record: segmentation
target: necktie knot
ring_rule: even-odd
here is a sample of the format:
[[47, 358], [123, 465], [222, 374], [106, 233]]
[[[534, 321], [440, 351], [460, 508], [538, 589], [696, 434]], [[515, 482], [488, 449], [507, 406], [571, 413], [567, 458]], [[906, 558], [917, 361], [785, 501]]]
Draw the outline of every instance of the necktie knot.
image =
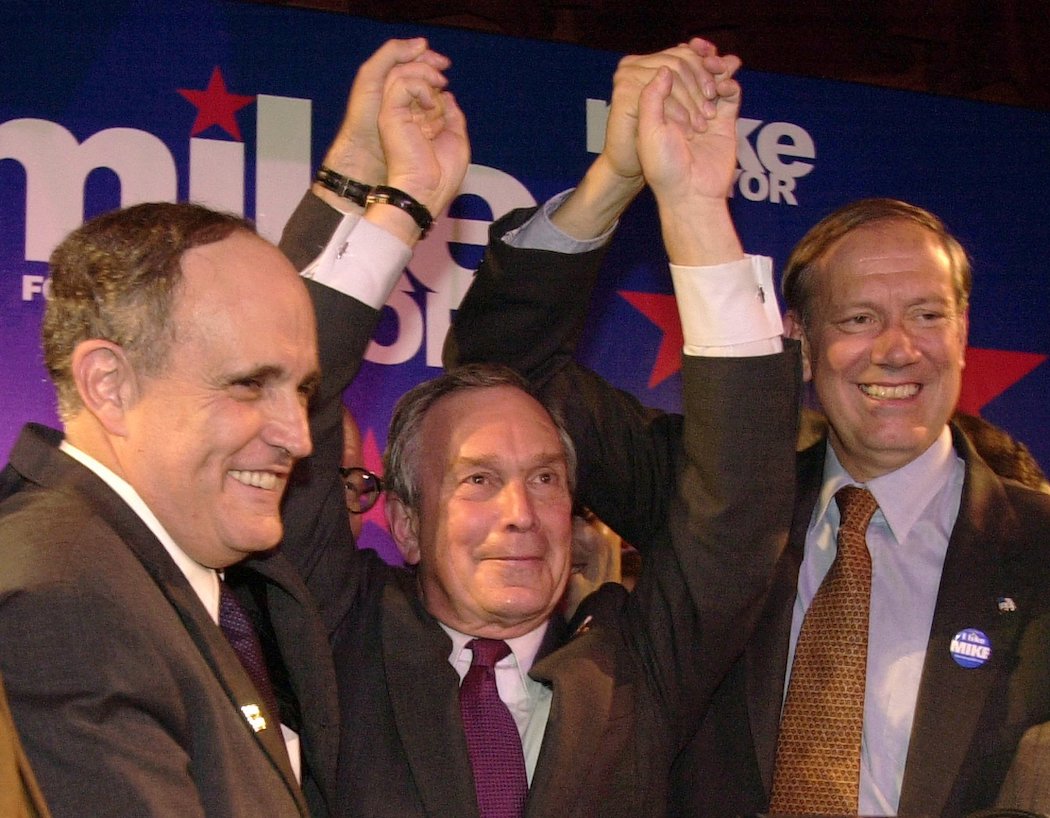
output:
[[877, 501], [869, 490], [852, 485], [841, 488], [834, 496], [840, 512], [840, 528], [847, 531], [861, 534], [863, 536], [878, 506]]
[[492, 670], [498, 662], [510, 654], [510, 647], [506, 642], [499, 640], [478, 638], [470, 641], [468, 645], [472, 651], [472, 658], [471, 665], [483, 667]]

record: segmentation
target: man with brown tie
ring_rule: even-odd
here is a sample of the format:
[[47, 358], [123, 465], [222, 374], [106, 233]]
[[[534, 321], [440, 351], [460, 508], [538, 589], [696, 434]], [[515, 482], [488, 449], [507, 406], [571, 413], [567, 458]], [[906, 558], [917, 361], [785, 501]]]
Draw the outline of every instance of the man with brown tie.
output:
[[[1046, 496], [998, 479], [974, 451], [964, 434], [947, 422], [958, 399], [967, 338], [970, 267], [961, 247], [933, 214], [904, 203], [884, 199], [856, 202], [824, 219], [799, 243], [784, 276], [787, 333], [802, 342], [806, 374], [828, 419], [831, 431], [799, 455], [795, 515], [789, 547], [780, 562], [760, 625], [721, 687], [692, 744], [675, 762], [671, 812], [685, 816], [722, 816], [770, 811], [957, 816], [993, 803], [1024, 729], [1050, 719], [1050, 576], [1050, 504]], [[500, 361], [524, 373], [566, 416], [580, 455], [580, 500], [644, 553], [664, 496], [676, 487], [651, 471], [632, 441], [651, 427], [675, 427], [677, 418], [660, 413], [639, 416], [636, 426], [626, 426], [612, 396], [571, 359], [601, 256], [615, 221], [642, 185], [637, 158], [624, 136], [635, 124], [611, 115], [605, 149], [574, 191], [534, 212], [514, 212], [493, 226], [486, 259], [454, 320], [448, 361]], [[848, 560], [860, 573], [833, 566], [841, 519], [856, 512], [840, 510], [839, 489], [860, 486], [878, 504], [863, 532], [868, 556]], [[684, 329], [712, 318], [692, 305], [687, 286], [675, 286]], [[849, 654], [855, 671], [836, 688], [853, 692], [830, 701], [811, 698], [843, 671]], [[734, 140], [728, 139], [708, 160], [732, 169]], [[844, 620], [846, 609], [854, 631], [831, 633], [819, 621]], [[630, 95], [628, 83], [616, 84], [613, 106]], [[786, 783], [820, 782], [789, 793]], [[629, 486], [638, 502], [624, 502], [623, 486]], [[673, 273], [688, 282], [689, 267]], [[827, 790], [833, 775], [844, 783]]]

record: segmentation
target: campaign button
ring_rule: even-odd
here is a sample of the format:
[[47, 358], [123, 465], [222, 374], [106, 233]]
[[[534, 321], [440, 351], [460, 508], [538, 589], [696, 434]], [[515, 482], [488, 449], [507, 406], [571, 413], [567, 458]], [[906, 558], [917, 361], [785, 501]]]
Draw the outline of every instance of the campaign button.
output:
[[990, 640], [984, 632], [974, 628], [968, 628], [958, 632], [951, 640], [949, 648], [953, 660], [963, 668], [975, 668], [984, 664], [990, 659], [992, 651]]

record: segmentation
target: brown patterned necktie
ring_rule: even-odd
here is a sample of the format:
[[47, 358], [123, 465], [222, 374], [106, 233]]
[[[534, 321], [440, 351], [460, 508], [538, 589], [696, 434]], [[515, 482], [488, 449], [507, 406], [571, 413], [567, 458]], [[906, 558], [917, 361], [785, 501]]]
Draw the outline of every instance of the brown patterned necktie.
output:
[[796, 646], [786, 700], [780, 724], [770, 813], [856, 814], [858, 807], [861, 738], [863, 724], [872, 564], [866, 542], [866, 529], [878, 505], [870, 491], [849, 485], [835, 494], [841, 517], [835, 558], [805, 615]]

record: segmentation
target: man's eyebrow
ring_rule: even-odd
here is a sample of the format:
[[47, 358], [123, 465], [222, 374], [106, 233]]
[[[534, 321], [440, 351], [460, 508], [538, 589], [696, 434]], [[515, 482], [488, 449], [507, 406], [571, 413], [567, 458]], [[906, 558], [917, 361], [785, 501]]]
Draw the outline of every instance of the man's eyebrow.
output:
[[308, 395], [311, 399], [316, 394], [320, 387], [322, 376], [320, 370], [313, 370], [300, 382], [300, 386]]
[[[491, 468], [498, 465], [506, 459], [499, 453], [484, 453], [476, 455], [456, 457], [453, 463], [460, 466], [473, 467], [484, 467]], [[526, 468], [535, 468], [547, 466], [564, 464], [566, 460], [565, 454], [559, 450], [549, 452], [542, 452], [531, 458], [526, 464]]]
[[[227, 384], [234, 384], [247, 380], [254, 380], [266, 383], [288, 378], [289, 373], [286, 368], [271, 364], [263, 364], [251, 368], [230, 373], [224, 379]], [[319, 370], [313, 370], [300, 381], [299, 385], [313, 394], [318, 387], [321, 379], [321, 374]]]
[[286, 374], [284, 369], [275, 365], [259, 365], [252, 368], [241, 370], [231, 373], [225, 377], [226, 382], [233, 384], [238, 382], [247, 380], [270, 381], [281, 377]]

